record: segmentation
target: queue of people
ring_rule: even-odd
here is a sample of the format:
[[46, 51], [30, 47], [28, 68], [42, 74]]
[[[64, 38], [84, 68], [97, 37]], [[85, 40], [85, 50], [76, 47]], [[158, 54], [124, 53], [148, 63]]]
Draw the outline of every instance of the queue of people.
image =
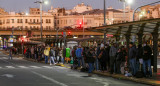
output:
[[[54, 65], [58, 63], [67, 64], [73, 64], [73, 66], [71, 67], [76, 68], [87, 69], [89, 74], [87, 75], [91, 76], [92, 75], [92, 71], [94, 70], [102, 72], [108, 72], [111, 74], [123, 74], [126, 76], [137, 76], [137, 74], [140, 70], [143, 73], [144, 77], [148, 76], [152, 77], [151, 61], [152, 59], [152, 50], [150, 46], [145, 43], [144, 42], [143, 47], [140, 43], [137, 47], [134, 43], [131, 42], [129, 45], [129, 49], [126, 48], [126, 46], [121, 46], [116, 43], [114, 43], [110, 46], [109, 44], [104, 45], [103, 43], [96, 46], [85, 47], [77, 46], [72, 47], [74, 48], [68, 47], [70, 48], [62, 47], [64, 48], [54, 47], [50, 47], [49, 45], [45, 46], [26, 46], [24, 49], [24, 56], [27, 58], [31, 58], [38, 62], [41, 61], [45, 61], [46, 64], [50, 63], [50, 65]], [[16, 49], [12, 50], [13, 51]]]

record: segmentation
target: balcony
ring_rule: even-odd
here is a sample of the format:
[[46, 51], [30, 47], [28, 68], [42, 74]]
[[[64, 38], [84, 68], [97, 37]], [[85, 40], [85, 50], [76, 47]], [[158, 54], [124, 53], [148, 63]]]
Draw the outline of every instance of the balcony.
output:
[[39, 25], [41, 23], [39, 22], [28, 22], [28, 24], [34, 24], [37, 25], [35, 24]]

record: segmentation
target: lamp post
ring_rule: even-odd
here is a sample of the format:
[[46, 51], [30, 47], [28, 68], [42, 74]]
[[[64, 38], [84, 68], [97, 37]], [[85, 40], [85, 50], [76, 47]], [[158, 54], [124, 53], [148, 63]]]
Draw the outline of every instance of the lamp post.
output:
[[83, 39], [85, 37], [84, 32], [84, 14], [83, 17]]
[[48, 2], [46, 1], [41, 0], [39, 1], [33, 2], [36, 3], [40, 4], [40, 22], [41, 34], [41, 42], [43, 42], [43, 38], [42, 31], [43, 31], [42, 28], [43, 30], [42, 25], [42, 5], [44, 4], [48, 4]]
[[140, 8], [150, 5], [155, 4], [160, 2], [160, 1], [156, 1], [158, 2], [155, 2], [145, 5], [139, 7], [134, 11], [133, 16], [133, 22], [135, 19], [134, 20], [135, 17], [135, 12]]
[[[126, 15], [126, 9], [125, 11], [126, 7], [126, 3], [129, 4], [130, 4], [134, 1], [132, 0], [118, 0], [122, 2], [123, 2], [123, 7], [124, 9], [123, 14], [124, 22], [126, 22], [126, 17], [125, 19]], [[129, 8], [129, 10], [130, 10], [130, 9]]]
[[[104, 0], [104, 27], [106, 24], [106, 0]], [[106, 43], [106, 31], [104, 34], [104, 46]]]

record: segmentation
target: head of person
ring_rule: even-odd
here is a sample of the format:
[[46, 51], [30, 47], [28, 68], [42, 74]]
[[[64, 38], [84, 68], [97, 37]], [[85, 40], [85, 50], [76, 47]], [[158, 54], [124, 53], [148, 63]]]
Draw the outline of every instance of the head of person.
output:
[[90, 53], [94, 53], [94, 49], [92, 48], [90, 48]]
[[78, 48], [81, 48], [81, 45], [79, 45]]
[[117, 47], [117, 44], [115, 43], [112, 44], [114, 45], [112, 46]]
[[133, 42], [130, 42], [129, 45], [130, 48], [133, 47]]
[[147, 42], [144, 42], [143, 46], [147, 46]]
[[120, 48], [119, 47], [118, 52], [121, 52], [123, 50]]

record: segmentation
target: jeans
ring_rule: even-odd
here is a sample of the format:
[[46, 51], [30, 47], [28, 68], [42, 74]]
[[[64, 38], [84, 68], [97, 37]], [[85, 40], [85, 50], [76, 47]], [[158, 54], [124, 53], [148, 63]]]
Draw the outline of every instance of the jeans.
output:
[[48, 61], [48, 56], [45, 56], [45, 62], [47, 65]]
[[152, 75], [151, 62], [150, 58], [149, 60], [143, 60], [143, 71], [145, 76], [146, 74], [146, 66], [148, 70], [149, 68], [149, 72], [152, 77]]
[[64, 65], [64, 57], [61, 57], [61, 61]]
[[50, 58], [50, 65], [53, 61], [53, 65], [55, 63], [54, 58], [52, 55]]
[[88, 73], [92, 73], [92, 72], [94, 69], [94, 63], [88, 63], [89, 67], [89, 69]]
[[84, 68], [84, 63], [82, 57], [78, 57], [78, 67], [82, 66], [81, 65], [81, 63]]
[[135, 58], [131, 58], [130, 61], [130, 66], [132, 73], [132, 75], [135, 75], [136, 73], [136, 59]]
[[116, 57], [112, 56], [110, 58], [110, 73], [113, 74], [113, 71], [114, 73], [116, 68], [115, 67], [116, 60], [115, 62], [115, 58]]
[[95, 61], [96, 70], [99, 70], [99, 62], [97, 57]]

